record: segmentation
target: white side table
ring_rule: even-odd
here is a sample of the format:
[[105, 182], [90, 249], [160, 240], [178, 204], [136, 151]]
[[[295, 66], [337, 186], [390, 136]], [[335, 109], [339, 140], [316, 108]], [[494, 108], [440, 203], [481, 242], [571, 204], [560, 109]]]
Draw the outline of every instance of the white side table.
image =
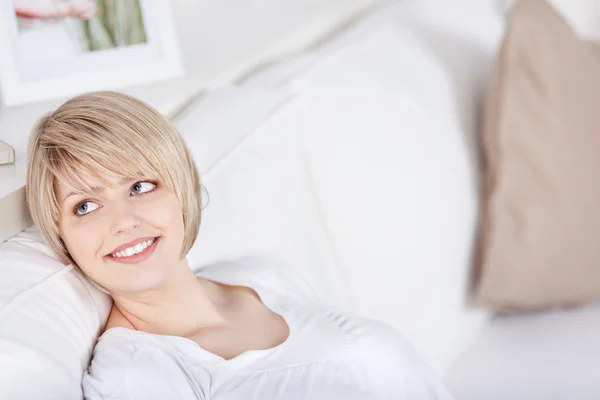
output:
[[0, 243], [18, 232], [28, 227], [31, 223], [25, 204], [25, 187], [27, 164], [26, 150], [29, 134], [35, 122], [43, 113], [52, 109], [56, 102], [43, 104], [37, 104], [7, 109], [0, 108], [0, 139], [14, 148], [16, 160], [15, 164], [0, 166]]
[[24, 184], [26, 176], [26, 154], [21, 152], [17, 152], [16, 157], [16, 163], [11, 165], [0, 166], [0, 243], [4, 241], [18, 232], [28, 227], [31, 223], [25, 204], [25, 189]]

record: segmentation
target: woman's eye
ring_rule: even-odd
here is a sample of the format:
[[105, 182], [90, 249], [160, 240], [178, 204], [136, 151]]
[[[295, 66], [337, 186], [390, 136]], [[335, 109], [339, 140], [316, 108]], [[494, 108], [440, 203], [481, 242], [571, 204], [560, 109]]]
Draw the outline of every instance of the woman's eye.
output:
[[155, 183], [151, 182], [141, 181], [143, 182], [138, 182], [133, 185], [131, 189], [131, 193], [135, 195], [147, 193], [155, 189], [156, 185]]
[[80, 203], [76, 206], [75, 210], [75, 214], [78, 215], [85, 215], [95, 210], [99, 207], [96, 203], [90, 201], [86, 201], [81, 203]]

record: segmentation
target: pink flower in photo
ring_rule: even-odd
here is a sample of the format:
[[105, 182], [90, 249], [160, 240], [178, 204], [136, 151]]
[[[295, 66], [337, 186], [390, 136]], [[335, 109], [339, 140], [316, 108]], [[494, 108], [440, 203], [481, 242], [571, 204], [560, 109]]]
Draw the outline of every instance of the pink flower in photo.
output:
[[14, 9], [17, 16], [24, 18], [37, 19], [51, 19], [67, 17], [74, 17], [86, 20], [91, 18], [97, 14], [97, 7], [96, 0], [12, 0]]

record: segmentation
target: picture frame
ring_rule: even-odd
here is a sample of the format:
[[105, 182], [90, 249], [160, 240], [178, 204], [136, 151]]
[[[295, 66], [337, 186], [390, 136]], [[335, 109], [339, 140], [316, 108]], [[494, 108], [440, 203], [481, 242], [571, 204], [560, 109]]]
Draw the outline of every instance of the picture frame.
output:
[[[66, 97], [94, 90], [115, 90], [119, 88], [181, 77], [184, 73], [170, 2], [163, 0], [4, 0], [0, 6], [0, 92], [4, 105], [8, 107]], [[49, 12], [47, 1], [54, 7]]]

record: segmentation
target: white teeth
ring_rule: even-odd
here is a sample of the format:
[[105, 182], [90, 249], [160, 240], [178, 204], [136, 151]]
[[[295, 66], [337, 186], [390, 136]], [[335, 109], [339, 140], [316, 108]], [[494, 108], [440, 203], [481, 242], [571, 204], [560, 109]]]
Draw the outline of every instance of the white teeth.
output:
[[112, 254], [112, 256], [117, 258], [122, 257], [126, 257], [134, 255], [142, 252], [154, 242], [154, 239], [151, 239], [144, 242], [139, 243], [134, 246], [125, 249], [125, 250], [118, 252]]

